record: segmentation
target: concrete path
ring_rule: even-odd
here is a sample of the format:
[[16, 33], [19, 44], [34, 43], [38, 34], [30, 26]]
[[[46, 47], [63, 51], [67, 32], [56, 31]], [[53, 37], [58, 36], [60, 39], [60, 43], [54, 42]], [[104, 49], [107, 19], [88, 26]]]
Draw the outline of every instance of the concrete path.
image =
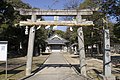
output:
[[24, 80], [89, 80], [77, 74], [74, 70], [68, 63], [63, 56], [62, 53], [52, 53], [49, 57], [44, 64], [44, 66], [39, 72], [32, 76]]

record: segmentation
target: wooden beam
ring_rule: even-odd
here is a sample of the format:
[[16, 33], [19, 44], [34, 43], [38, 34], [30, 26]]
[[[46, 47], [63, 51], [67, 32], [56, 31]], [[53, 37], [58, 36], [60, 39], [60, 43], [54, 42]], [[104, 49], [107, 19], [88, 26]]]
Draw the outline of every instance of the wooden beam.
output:
[[80, 23], [75, 22], [77, 21], [39, 21], [35, 22], [29, 21], [20, 21], [20, 26], [33, 26], [35, 25], [40, 26], [38, 25], [44, 26], [48, 25], [53, 26], [57, 26], [55, 25], [60, 26], [94, 26], [93, 21], [83, 21]]

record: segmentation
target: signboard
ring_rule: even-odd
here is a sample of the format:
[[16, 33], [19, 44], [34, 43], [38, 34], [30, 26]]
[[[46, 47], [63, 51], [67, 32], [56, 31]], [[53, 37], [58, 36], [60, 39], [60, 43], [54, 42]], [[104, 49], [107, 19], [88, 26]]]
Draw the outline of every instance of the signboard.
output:
[[0, 41], [0, 61], [7, 61], [7, 43], [9, 42], [5, 41]]

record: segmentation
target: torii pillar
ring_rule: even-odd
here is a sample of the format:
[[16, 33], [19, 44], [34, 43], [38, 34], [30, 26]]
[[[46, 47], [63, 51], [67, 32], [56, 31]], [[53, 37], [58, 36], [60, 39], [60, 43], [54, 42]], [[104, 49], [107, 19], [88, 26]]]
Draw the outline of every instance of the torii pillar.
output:
[[[29, 37], [28, 47], [27, 54], [27, 58], [26, 71], [26, 76], [31, 74], [32, 68], [32, 62], [33, 54], [34, 46], [35, 32], [35, 26], [34, 26], [30, 28]], [[36, 20], [36, 15], [32, 15], [31, 17], [31, 21], [35, 22]]]
[[[79, 27], [77, 31], [78, 35], [78, 45], [79, 49], [78, 47], [79, 51], [79, 55], [80, 65], [80, 73], [85, 76], [87, 76], [86, 73], [86, 64], [85, 55], [84, 42], [84, 38], [83, 31], [82, 27]], [[81, 23], [82, 19], [82, 17], [79, 12], [77, 16], [76, 15], [77, 23]]]
[[86, 65], [85, 54], [84, 43], [84, 39], [82, 27], [78, 28], [78, 32], [77, 30], [78, 34], [78, 41], [79, 51], [80, 65], [80, 73], [85, 76], [86, 76]]

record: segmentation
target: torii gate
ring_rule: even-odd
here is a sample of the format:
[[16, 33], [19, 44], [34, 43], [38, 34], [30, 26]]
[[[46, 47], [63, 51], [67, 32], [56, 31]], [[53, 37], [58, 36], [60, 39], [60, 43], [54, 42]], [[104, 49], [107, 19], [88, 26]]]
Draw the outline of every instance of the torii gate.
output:
[[[34, 42], [35, 32], [35, 26], [44, 25], [44, 26], [48, 25], [53, 26], [59, 25], [57, 26], [74, 26], [81, 27], [78, 30], [78, 40], [79, 48], [80, 52], [79, 50], [80, 60], [80, 71], [82, 75], [86, 76], [86, 66], [85, 68], [86, 64], [85, 57], [84, 40], [82, 27], [85, 26], [94, 26], [93, 21], [86, 21], [82, 19], [83, 14], [84, 15], [88, 16], [86, 15], [93, 15], [93, 12], [97, 10], [86, 9], [78, 10], [49, 10], [33, 9], [16, 9], [19, 10], [21, 15], [31, 15], [31, 21], [20, 21], [20, 25], [23, 26], [34, 26], [30, 28], [29, 39], [28, 45], [27, 58], [26, 73], [26, 75], [30, 75], [31, 74], [31, 70], [33, 53]], [[37, 15], [44, 16], [76, 16], [77, 21], [37, 21], [36, 17]], [[107, 62], [111, 61], [110, 59], [110, 55], [107, 55], [106, 54], [110, 53], [108, 52], [110, 51], [105, 51], [105, 57], [106, 59], [104, 61], [104, 70], [105, 68], [104, 74], [107, 76], [111, 76], [111, 68], [110, 63]], [[110, 46], [109, 40], [105, 38], [104, 42], [109, 41], [104, 45]], [[109, 35], [109, 31], [107, 29], [107, 31]], [[105, 34], [106, 36], [106, 32], [105, 30]], [[106, 47], [105, 48], [106, 50]], [[108, 50], [108, 47], [107, 48]], [[110, 47], [109, 48], [110, 50]], [[109, 64], [106, 64], [107, 63]]]

